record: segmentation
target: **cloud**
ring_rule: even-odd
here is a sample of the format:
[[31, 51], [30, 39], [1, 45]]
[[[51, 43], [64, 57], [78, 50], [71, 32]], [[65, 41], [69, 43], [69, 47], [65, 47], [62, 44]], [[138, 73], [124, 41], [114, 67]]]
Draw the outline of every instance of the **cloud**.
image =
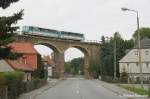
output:
[[119, 9], [122, 7], [127, 7], [132, 9], [136, 9], [139, 11], [140, 21], [140, 26], [143, 27], [150, 27], [150, 23], [149, 19], [150, 17], [150, 13], [148, 12], [150, 8], [149, 3], [150, 5], [150, 0], [22, 0], [17, 3], [11, 5], [11, 7], [5, 10], [0, 9], [0, 15], [12, 15], [14, 11], [15, 12], [19, 11], [21, 9], [25, 9], [25, 13], [24, 18], [18, 25], [32, 25], [37, 26], [54, 29], [69, 31], [76, 32], [84, 33], [86, 37], [86, 39], [95, 40], [100, 40], [101, 36], [103, 35], [108, 36], [112, 36], [114, 32], [118, 31], [119, 32], [121, 33], [122, 37], [126, 39], [130, 39], [131, 38], [133, 33], [136, 29], [136, 16], [134, 13], [128, 12], [123, 12]]

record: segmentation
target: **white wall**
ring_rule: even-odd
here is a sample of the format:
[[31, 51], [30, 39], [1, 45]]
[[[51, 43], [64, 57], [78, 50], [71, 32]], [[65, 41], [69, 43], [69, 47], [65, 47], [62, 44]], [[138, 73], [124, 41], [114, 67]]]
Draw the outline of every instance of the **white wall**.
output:
[[[137, 56], [136, 51], [138, 54], [138, 49], [133, 49], [119, 61], [120, 73], [122, 73], [124, 68], [125, 72], [130, 73], [140, 73], [140, 67], [138, 63], [139, 61], [139, 53]], [[141, 62], [142, 68], [142, 73], [150, 73], [150, 49], [142, 49], [141, 52], [141, 56], [142, 64]]]

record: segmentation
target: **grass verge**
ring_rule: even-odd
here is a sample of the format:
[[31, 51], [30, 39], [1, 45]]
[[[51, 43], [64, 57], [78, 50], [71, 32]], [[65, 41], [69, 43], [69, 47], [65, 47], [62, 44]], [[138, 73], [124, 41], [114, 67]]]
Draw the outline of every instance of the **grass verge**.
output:
[[118, 85], [121, 87], [132, 92], [136, 93], [140, 95], [148, 95], [148, 91], [142, 88], [137, 88], [132, 86], [122, 85]]

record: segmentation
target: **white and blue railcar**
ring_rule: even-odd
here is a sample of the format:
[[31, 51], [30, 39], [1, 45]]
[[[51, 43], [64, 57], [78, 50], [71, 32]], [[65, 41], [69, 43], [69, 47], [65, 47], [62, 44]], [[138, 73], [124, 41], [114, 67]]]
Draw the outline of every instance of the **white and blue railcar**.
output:
[[24, 34], [34, 35], [43, 36], [56, 38], [67, 39], [74, 40], [83, 41], [84, 39], [84, 35], [79, 33], [75, 33], [63, 31], [59, 31], [55, 30], [42, 28], [38, 27], [30, 26], [23, 26], [22, 31]]
[[37, 27], [29, 26], [23, 26], [22, 31], [24, 34], [36, 35], [43, 36], [48, 36], [57, 38], [58, 36], [58, 32], [55, 30], [46, 29]]
[[84, 35], [82, 34], [69, 32], [61, 31], [61, 38], [67, 39], [78, 40], [84, 40]]

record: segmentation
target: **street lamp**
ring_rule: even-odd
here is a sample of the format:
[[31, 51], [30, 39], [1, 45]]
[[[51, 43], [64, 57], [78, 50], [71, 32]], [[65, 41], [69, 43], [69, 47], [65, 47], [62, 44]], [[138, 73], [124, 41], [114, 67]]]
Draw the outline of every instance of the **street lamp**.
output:
[[135, 12], [137, 16], [137, 26], [138, 38], [138, 42], [139, 56], [139, 61], [140, 71], [140, 75], [141, 87], [143, 87], [143, 75], [142, 70], [141, 57], [141, 44], [140, 40], [141, 36], [140, 38], [139, 25], [139, 15], [137, 10], [134, 10], [123, 7], [123, 8], [120, 9], [123, 11], [128, 11]]

